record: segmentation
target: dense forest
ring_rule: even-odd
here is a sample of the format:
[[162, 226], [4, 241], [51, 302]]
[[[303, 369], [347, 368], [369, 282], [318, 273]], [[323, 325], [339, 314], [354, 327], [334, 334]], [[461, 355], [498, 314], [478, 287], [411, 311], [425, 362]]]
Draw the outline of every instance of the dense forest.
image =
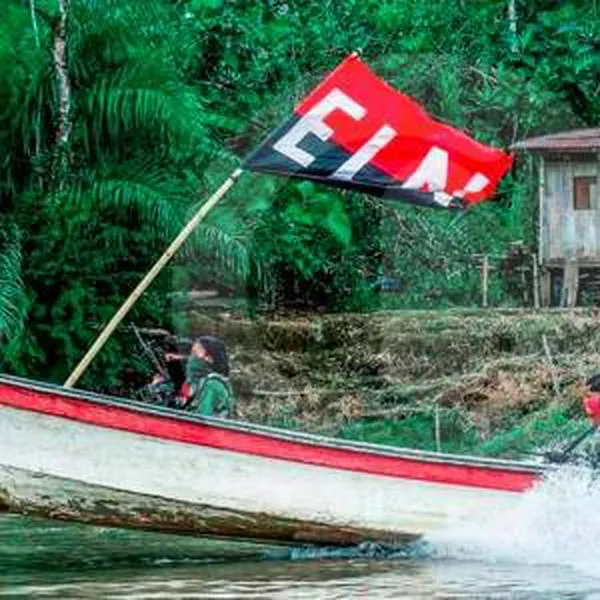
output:
[[[564, 129], [599, 125], [600, 112], [600, 19], [596, 0], [344, 0], [2, 0], [0, 7], [0, 346], [3, 370], [61, 382], [98, 332], [196, 208], [291, 109], [327, 72], [356, 50], [378, 75], [421, 102], [430, 114], [488, 144], [505, 149], [518, 139]], [[503, 181], [495, 198], [461, 215], [383, 202], [361, 195], [260, 175], [245, 174], [223, 204], [218, 207], [135, 307], [130, 320], [147, 325], [171, 326], [172, 292], [201, 280], [249, 298], [252, 307], [369, 311], [381, 306], [377, 283], [384, 275], [402, 283], [395, 307], [437, 307], [473, 304], [478, 293], [479, 275], [464, 258], [477, 253], [502, 253], [512, 241], [535, 245], [534, 162], [520, 155], [511, 173]], [[123, 331], [113, 337], [90, 371], [87, 380], [110, 388], [134, 359], [128, 349], [132, 337]], [[499, 302], [508, 299], [505, 281], [495, 278], [490, 294]]]

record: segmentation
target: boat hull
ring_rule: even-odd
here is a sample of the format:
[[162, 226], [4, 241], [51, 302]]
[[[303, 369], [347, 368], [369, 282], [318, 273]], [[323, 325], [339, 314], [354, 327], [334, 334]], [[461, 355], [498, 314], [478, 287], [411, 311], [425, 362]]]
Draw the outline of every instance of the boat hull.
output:
[[210, 537], [262, 542], [293, 544], [355, 545], [367, 539], [394, 544], [414, 541], [415, 536], [357, 527], [344, 527], [285, 518], [259, 513], [229, 509], [130, 492], [12, 468], [0, 467], [0, 511], [44, 518], [110, 527], [117, 527], [191, 536]]
[[352, 544], [367, 540], [394, 543], [405, 542], [462, 520], [485, 520], [491, 511], [510, 510], [542, 474], [538, 467], [382, 448], [211, 419], [194, 418], [168, 410], [153, 409], [140, 404], [14, 380], [0, 381], [0, 506], [8, 511], [83, 522], [204, 536], [208, 535], [290, 543]]

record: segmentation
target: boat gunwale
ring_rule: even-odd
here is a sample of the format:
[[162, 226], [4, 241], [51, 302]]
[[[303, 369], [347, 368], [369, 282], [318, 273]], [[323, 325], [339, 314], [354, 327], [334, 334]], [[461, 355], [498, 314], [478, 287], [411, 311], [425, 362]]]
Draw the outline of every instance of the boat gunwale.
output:
[[[526, 461], [515, 461], [504, 459], [454, 454], [390, 446], [352, 440], [333, 438], [300, 431], [282, 429], [269, 426], [216, 417], [211, 417], [192, 414], [179, 410], [145, 403], [137, 400], [95, 392], [78, 388], [66, 388], [57, 384], [47, 383], [10, 375], [0, 374], [0, 385], [12, 386], [43, 393], [50, 393], [85, 402], [95, 403], [102, 406], [124, 408], [138, 413], [178, 421], [218, 428], [285, 441], [320, 447], [366, 453], [380, 456], [426, 462], [427, 463], [486, 468], [499, 470], [508, 469], [515, 471], [540, 474], [550, 470], [552, 466]], [[35, 409], [20, 409], [36, 413]], [[0, 396], [0, 406], [4, 404]]]

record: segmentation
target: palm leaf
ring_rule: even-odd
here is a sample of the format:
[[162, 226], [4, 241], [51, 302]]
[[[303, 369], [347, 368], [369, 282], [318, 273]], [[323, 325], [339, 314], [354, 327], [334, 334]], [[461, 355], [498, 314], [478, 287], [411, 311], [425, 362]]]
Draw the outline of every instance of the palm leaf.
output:
[[23, 282], [21, 278], [21, 272], [22, 260], [18, 233], [15, 227], [3, 224], [0, 234], [0, 340], [18, 334], [22, 329], [25, 313], [26, 302]]
[[257, 264], [253, 265], [253, 259], [248, 245], [242, 237], [228, 232], [219, 227], [208, 224], [202, 224], [197, 228], [183, 252], [183, 256], [194, 260], [201, 261], [209, 258], [217, 263], [219, 267], [240, 280], [244, 281], [248, 278], [254, 267], [260, 278], [264, 277], [261, 266]]
[[120, 229], [113, 228], [115, 232], [121, 231], [123, 237], [118, 245], [123, 245], [130, 230], [143, 228], [154, 232], [156, 239], [169, 240], [178, 232], [182, 224], [185, 210], [195, 186], [195, 181], [186, 181], [176, 177], [166, 168], [155, 162], [130, 161], [122, 164], [109, 164], [75, 173], [72, 184], [61, 194], [60, 199], [63, 209], [70, 214], [71, 232], [83, 226], [90, 220], [95, 221], [107, 217], [115, 219], [116, 214], [120, 216], [119, 221], [125, 226]]
[[121, 142], [132, 133], [137, 136], [144, 135], [162, 143], [166, 154], [172, 154], [202, 143], [204, 130], [200, 121], [200, 104], [195, 95], [173, 77], [169, 70], [154, 62], [143, 64], [130, 64], [102, 78], [82, 95], [80, 107], [83, 129], [84, 142], [87, 148], [101, 148], [107, 141], [110, 146]]
[[[3, 205], [5, 198], [12, 199], [19, 190], [28, 183], [31, 175], [30, 169], [24, 166], [40, 149], [43, 140], [47, 134], [44, 125], [45, 121], [42, 117], [44, 104], [52, 98], [53, 92], [50, 71], [47, 67], [49, 62], [49, 54], [42, 48], [38, 48], [31, 26], [30, 15], [22, 5], [8, 3], [0, 7], [0, 147], [4, 151], [0, 163], [0, 201]], [[47, 40], [47, 28], [40, 28], [43, 39]]]

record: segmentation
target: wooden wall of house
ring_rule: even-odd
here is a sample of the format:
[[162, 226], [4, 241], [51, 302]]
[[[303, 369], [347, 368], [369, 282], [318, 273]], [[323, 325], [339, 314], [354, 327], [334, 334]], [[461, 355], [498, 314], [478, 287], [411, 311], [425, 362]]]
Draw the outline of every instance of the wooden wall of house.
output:
[[[539, 248], [540, 258], [543, 263], [556, 262], [566, 259], [577, 259], [583, 262], [600, 264], [600, 184], [600, 161], [597, 155], [587, 155], [580, 157], [573, 157], [569, 159], [546, 157], [543, 164], [543, 186], [540, 196], [540, 231]], [[596, 184], [592, 191], [591, 206], [589, 210], [576, 210], [574, 204], [574, 177], [596, 176]]]

